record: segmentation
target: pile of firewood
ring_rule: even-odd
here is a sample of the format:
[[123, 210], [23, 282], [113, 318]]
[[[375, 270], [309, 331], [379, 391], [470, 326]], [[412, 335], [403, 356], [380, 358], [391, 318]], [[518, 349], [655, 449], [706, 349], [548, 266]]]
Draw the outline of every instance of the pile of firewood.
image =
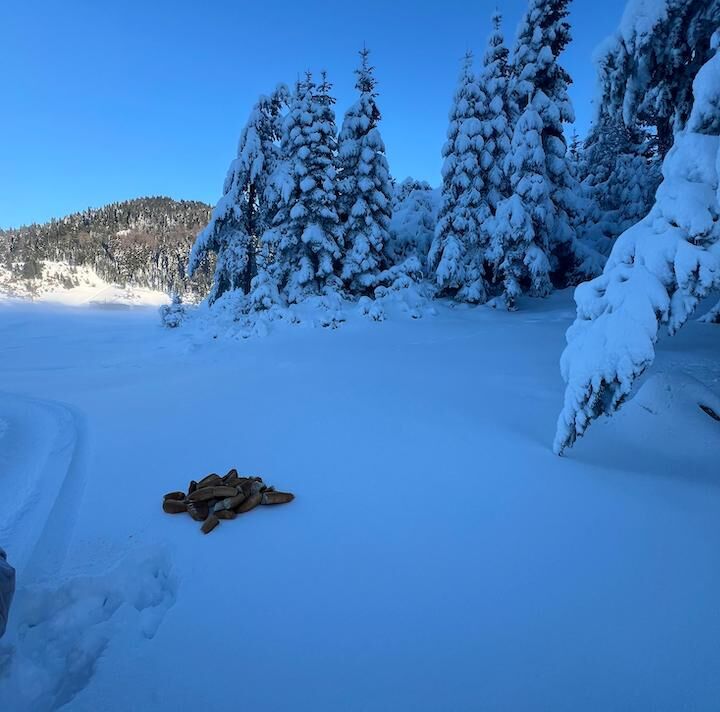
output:
[[179, 491], [166, 494], [163, 499], [163, 510], [170, 514], [187, 513], [196, 521], [202, 522], [201, 531], [206, 534], [212, 531], [221, 521], [234, 519], [240, 514], [248, 512], [259, 505], [272, 505], [290, 502], [294, 499], [294, 494], [276, 491], [273, 487], [265, 485], [260, 477], [238, 475], [236, 470], [232, 469], [223, 477], [213, 473], [198, 481], [191, 481], [187, 493]]

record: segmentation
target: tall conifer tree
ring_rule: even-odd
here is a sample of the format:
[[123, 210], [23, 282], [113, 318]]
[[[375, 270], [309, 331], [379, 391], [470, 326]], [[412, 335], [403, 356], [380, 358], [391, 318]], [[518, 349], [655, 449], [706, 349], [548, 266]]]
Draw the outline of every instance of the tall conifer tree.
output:
[[515, 128], [510, 152], [506, 162], [506, 170], [509, 177], [513, 194], [499, 203], [494, 222], [492, 253], [499, 268], [499, 274], [507, 307], [514, 310], [519, 295], [526, 291], [532, 296], [547, 296], [552, 289], [548, 253], [546, 222], [549, 213], [552, 209], [545, 172], [546, 157], [542, 145], [543, 123], [534, 101], [526, 106]]
[[508, 64], [509, 51], [505, 44], [502, 29], [502, 14], [497, 10], [492, 17], [493, 29], [484, 58], [484, 64], [481, 76], [481, 87], [486, 95], [487, 111], [482, 122], [482, 133], [484, 141], [480, 162], [483, 181], [490, 209], [494, 212], [499, 202], [509, 195], [509, 182], [504, 169], [506, 158], [510, 150], [513, 132], [513, 118], [510, 106], [509, 85], [510, 70]]
[[343, 225], [345, 252], [343, 257], [342, 278], [352, 292], [365, 294], [374, 286], [379, 272], [384, 268], [384, 248], [388, 239], [392, 208], [392, 188], [384, 144], [378, 126], [381, 116], [376, 101], [376, 82], [369, 61], [369, 51], [364, 49], [360, 52], [362, 65], [356, 71], [356, 87], [361, 95], [345, 115], [338, 143], [339, 188], [338, 209]]
[[[274, 219], [272, 228], [265, 233], [265, 258], [275, 286], [290, 304], [300, 301], [306, 296], [322, 294], [329, 288], [337, 288], [339, 284], [337, 273], [341, 250], [342, 234], [336, 207], [336, 131], [331, 86], [323, 72], [321, 85], [315, 85], [309, 72], [304, 82], [298, 84], [296, 95], [283, 130], [282, 149], [285, 169], [277, 179], [282, 197], [282, 203]], [[263, 275], [257, 285], [265, 295], [267, 278]]]
[[209, 224], [198, 236], [190, 254], [188, 272], [192, 276], [209, 253], [216, 253], [216, 268], [209, 298], [212, 303], [229, 290], [240, 289], [247, 293], [256, 270], [256, 255], [259, 239], [270, 224], [275, 206], [275, 200], [269, 187], [280, 158], [279, 143], [283, 113], [289, 98], [287, 88], [282, 84], [271, 96], [261, 97], [253, 109], [239, 140], [237, 156], [231, 163], [225, 182], [222, 197], [213, 210]]
[[480, 168], [480, 159], [484, 144], [482, 133], [482, 121], [486, 98], [479, 85], [473, 69], [473, 55], [468, 52], [465, 57], [449, 118], [448, 138], [443, 148], [444, 163], [443, 168], [442, 205], [434, 238], [428, 258], [429, 269], [434, 273], [439, 292], [452, 295], [458, 300], [479, 303], [487, 300], [487, 287], [484, 274], [484, 257], [482, 247], [482, 225], [489, 215]]
[[566, 141], [563, 130], [563, 123], [571, 123], [575, 120], [574, 112], [568, 93], [568, 88], [572, 80], [567, 72], [559, 63], [559, 56], [571, 40], [570, 27], [567, 21], [569, 0], [530, 0], [528, 9], [521, 22], [517, 43], [513, 57], [513, 103], [521, 114], [530, 103], [542, 122], [541, 139], [545, 162], [543, 170], [549, 202], [545, 223], [537, 228], [542, 232], [538, 241], [546, 246], [556, 286], [563, 286], [573, 279], [577, 260], [574, 229], [575, 214], [579, 207], [574, 192], [577, 188], [568, 166]]

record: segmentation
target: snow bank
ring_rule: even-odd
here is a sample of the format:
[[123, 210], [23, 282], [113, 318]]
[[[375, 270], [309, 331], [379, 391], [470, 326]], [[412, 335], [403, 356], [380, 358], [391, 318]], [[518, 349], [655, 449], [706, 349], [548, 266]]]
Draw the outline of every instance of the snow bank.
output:
[[267, 309], [255, 309], [248, 296], [236, 291], [226, 293], [211, 306], [204, 302], [196, 306], [180, 306], [165, 311], [161, 317], [165, 326], [180, 327], [182, 334], [194, 341], [219, 338], [230, 339], [243, 339], [266, 336], [273, 331], [287, 327], [320, 328], [337, 329], [346, 322], [355, 322], [364, 320], [382, 321], [389, 317], [418, 319], [436, 314], [431, 285], [414, 279], [411, 274], [420, 275], [419, 261], [410, 258], [398, 267], [381, 274], [381, 280], [389, 285], [375, 288], [375, 298], [362, 297], [358, 300], [343, 297], [339, 293], [330, 291], [324, 295], [307, 297], [294, 305], [271, 304]]

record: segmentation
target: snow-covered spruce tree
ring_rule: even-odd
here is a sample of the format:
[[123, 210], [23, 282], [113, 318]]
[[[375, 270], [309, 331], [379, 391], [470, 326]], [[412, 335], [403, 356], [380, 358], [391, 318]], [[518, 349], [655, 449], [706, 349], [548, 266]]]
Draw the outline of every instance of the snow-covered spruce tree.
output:
[[546, 183], [545, 192], [549, 200], [544, 225], [537, 225], [540, 232], [536, 242], [546, 246], [554, 284], [560, 288], [577, 280], [579, 257], [574, 233], [575, 213], [579, 208], [576, 197], [577, 186], [568, 167], [566, 142], [562, 124], [575, 122], [574, 112], [568, 93], [568, 88], [572, 80], [567, 72], [559, 63], [558, 58], [570, 41], [570, 28], [567, 20], [569, 0], [529, 0], [529, 6], [521, 22], [513, 56], [512, 101], [520, 114], [531, 102], [542, 123], [541, 136], [545, 162], [543, 173]]
[[392, 188], [384, 144], [378, 128], [381, 115], [376, 103], [376, 81], [368, 61], [369, 51], [365, 48], [361, 52], [361, 66], [356, 71], [357, 78], [356, 87], [360, 94], [356, 103], [352, 105], [345, 115], [338, 141], [338, 211], [343, 227], [345, 248], [341, 276], [351, 293], [367, 295], [375, 284], [378, 273], [385, 268], [384, 253], [392, 212]]
[[609, 116], [603, 112], [601, 116], [593, 123], [583, 145], [582, 159], [580, 166], [579, 178], [585, 185], [594, 189], [597, 203], [605, 210], [608, 201], [609, 181], [615, 169], [615, 163], [618, 155], [627, 151], [630, 144], [629, 130], [619, 118]]
[[615, 234], [620, 234], [639, 221], [647, 215], [652, 207], [655, 193], [660, 181], [655, 179], [655, 175], [661, 177], [659, 168], [655, 171], [656, 162], [637, 150], [637, 146], [631, 145], [628, 150], [618, 155], [610, 187], [609, 194], [610, 204], [614, 207], [616, 221]]
[[548, 182], [546, 178], [546, 160], [542, 139], [543, 122], [534, 101], [526, 106], [516, 125], [509, 154], [506, 161], [505, 169], [510, 179], [512, 195], [498, 203], [495, 218], [490, 222], [492, 237], [487, 256], [495, 266], [497, 280], [502, 284], [502, 298], [508, 309], [515, 310], [517, 298], [526, 291], [532, 296], [546, 297], [551, 291], [550, 264], [547, 254], [549, 237], [545, 227], [548, 216], [553, 208], [550, 199]]
[[191, 277], [211, 252], [216, 254], [216, 267], [209, 298], [210, 304], [228, 291], [238, 289], [247, 292], [256, 269], [255, 260], [258, 240], [269, 225], [275, 208], [273, 196], [269, 194], [270, 177], [275, 170], [279, 157], [279, 140], [283, 112], [288, 100], [288, 93], [285, 85], [280, 85], [269, 97], [261, 96], [251, 113], [247, 123], [241, 134], [236, 158], [232, 161], [224, 184], [223, 195], [212, 212], [209, 224], [198, 236], [191, 250], [187, 272]]
[[484, 141], [480, 158], [480, 169], [490, 210], [494, 213], [499, 202], [509, 196], [509, 182], [504, 169], [505, 163], [510, 150], [513, 133], [514, 118], [510, 107], [509, 86], [510, 69], [508, 65], [509, 51], [505, 44], [502, 29], [502, 14], [497, 10], [492, 17], [493, 27], [480, 76], [480, 85], [486, 96], [486, 112], [482, 119], [482, 134]]
[[648, 127], [655, 136], [660, 157], [664, 157], [673, 142], [673, 133], [684, 128], [692, 107], [692, 81], [698, 70], [712, 55], [710, 40], [717, 27], [720, 10], [720, 0], [629, 0], [619, 30], [608, 42], [598, 61], [601, 87], [600, 105], [612, 114], [622, 118], [628, 127]]
[[465, 57], [449, 118], [448, 138], [443, 148], [444, 163], [443, 168], [442, 204], [433, 242], [428, 257], [429, 269], [433, 272], [439, 293], [453, 295], [456, 300], [477, 303], [486, 301], [488, 295], [484, 272], [484, 251], [481, 242], [481, 226], [490, 213], [483, 194], [485, 189], [480, 172], [480, 158], [484, 143], [482, 136], [482, 120], [485, 109], [486, 98], [480, 88], [474, 73], [472, 54], [468, 52]]
[[393, 209], [389, 239], [384, 247], [388, 263], [392, 265], [398, 265], [408, 260], [417, 260], [422, 273], [427, 274], [427, 258], [434, 235], [439, 209], [438, 191], [433, 189], [427, 182], [408, 178], [396, 186], [393, 202]]
[[308, 296], [323, 294], [340, 286], [338, 275], [342, 241], [342, 232], [336, 208], [336, 128], [331, 87], [323, 72], [321, 85], [315, 85], [309, 72], [304, 82], [298, 84], [295, 97], [283, 127], [282, 145], [283, 168], [275, 177], [282, 199], [270, 229], [263, 236], [263, 263], [259, 275], [253, 282], [252, 304], [256, 307], [266, 307], [282, 298], [288, 303], [296, 303]]
[[[694, 82], [694, 105], [685, 129], [678, 133], [663, 166], [664, 180], [657, 192], [656, 202], [649, 215], [618, 238], [602, 275], [576, 289], [577, 318], [567, 335], [568, 344], [561, 360], [562, 375], [567, 385], [564, 406], [559, 418], [554, 450], [560, 454], [584, 433], [593, 420], [603, 414], [612, 414], [630, 396], [635, 381], [653, 362], [659, 329], [664, 326], [672, 336], [686, 322], [702, 299], [720, 288], [720, 54], [716, 54], [703, 66]], [[717, 50], [720, 40], [720, 31], [714, 35], [713, 49]]]
[[604, 255], [608, 255], [616, 238], [629, 227], [647, 215], [654, 201], [654, 195], [661, 179], [659, 164], [651, 146], [643, 134], [626, 126], [623, 119], [604, 113], [592, 127], [585, 144], [580, 170], [583, 194], [590, 204], [584, 225], [580, 229], [585, 239], [592, 240], [596, 249]]

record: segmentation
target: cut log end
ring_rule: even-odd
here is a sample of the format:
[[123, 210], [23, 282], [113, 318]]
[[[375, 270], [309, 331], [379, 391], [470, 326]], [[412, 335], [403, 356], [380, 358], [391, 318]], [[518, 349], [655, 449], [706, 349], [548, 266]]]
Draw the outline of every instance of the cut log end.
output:
[[272, 505], [288, 503], [294, 499], [294, 495], [290, 493], [268, 490], [263, 493], [261, 503], [264, 505]]
[[186, 502], [175, 499], [166, 499], [163, 503], [163, 511], [169, 514], [177, 514], [187, 512], [188, 508]]
[[205, 502], [187, 502], [187, 510], [193, 520], [198, 521], [205, 521], [209, 515], [209, 505]]
[[220, 522], [219, 518], [213, 514], [208, 516], [201, 526], [201, 530], [204, 534], [208, 534], [216, 528]]
[[167, 493], [163, 496], [163, 500], [174, 500], [181, 501], [185, 500], [186, 496], [184, 492], [177, 491]]
[[214, 499], [223, 499], [227, 497], [231, 497], [237, 495], [237, 488], [225, 485], [219, 485], [221, 486], [200, 487], [194, 492], [188, 496], [188, 500], [194, 502], [206, 501]]

